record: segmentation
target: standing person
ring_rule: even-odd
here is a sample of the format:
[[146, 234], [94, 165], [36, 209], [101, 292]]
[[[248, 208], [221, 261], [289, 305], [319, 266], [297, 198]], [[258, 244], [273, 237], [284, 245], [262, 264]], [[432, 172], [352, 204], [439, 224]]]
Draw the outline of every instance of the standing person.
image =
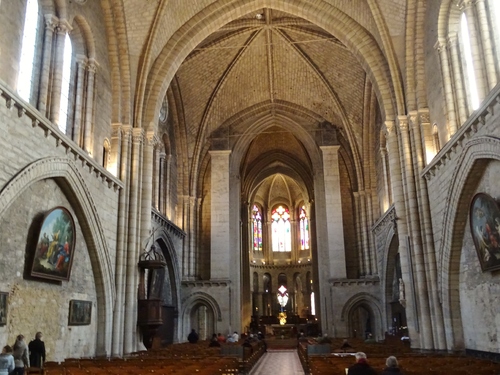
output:
[[30, 364], [34, 367], [43, 368], [43, 364], [45, 363], [46, 358], [46, 354], [44, 342], [42, 340], [42, 332], [36, 332], [35, 339], [30, 342], [28, 346], [30, 355], [29, 356]]
[[12, 373], [12, 372], [15, 368], [15, 364], [14, 359], [12, 354], [13, 350], [11, 349], [13, 348], [8, 345], [6, 345], [3, 349], [1, 354], [0, 355], [0, 375], [7, 375]]
[[350, 366], [348, 370], [347, 375], [377, 375], [377, 371], [372, 368], [367, 362], [367, 357], [365, 353], [361, 352], [357, 352], [355, 355], [356, 360], [356, 364]]
[[28, 352], [28, 347], [25, 342], [23, 335], [18, 335], [15, 343], [13, 347], [13, 354], [15, 362], [15, 368], [12, 374], [15, 375], [24, 375], [26, 368], [30, 367]]
[[382, 375], [400, 374], [402, 375], [403, 374], [399, 368], [397, 359], [393, 356], [389, 356], [386, 361], [386, 367], [381, 374]]

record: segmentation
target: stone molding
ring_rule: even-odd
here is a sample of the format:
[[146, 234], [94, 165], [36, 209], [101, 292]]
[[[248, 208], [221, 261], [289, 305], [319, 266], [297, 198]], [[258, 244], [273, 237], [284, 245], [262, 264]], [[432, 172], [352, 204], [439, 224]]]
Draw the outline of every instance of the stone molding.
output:
[[43, 116], [32, 106], [28, 103], [24, 102], [19, 96], [11, 91], [4, 83], [0, 81], [0, 97], [4, 97], [6, 107], [10, 109], [16, 108], [19, 117], [26, 116], [31, 119], [33, 129], [39, 127], [44, 131], [45, 139], [51, 137], [55, 139], [56, 148], [61, 146], [65, 148], [65, 152], [69, 157], [75, 161], [81, 162], [82, 168], [88, 168], [89, 174], [95, 174], [95, 178], [99, 178], [111, 188], [115, 190], [123, 189], [125, 184], [100, 165], [93, 159], [65, 134], [60, 131], [56, 125]]
[[397, 229], [397, 218], [394, 204], [389, 207], [389, 208], [375, 223], [372, 227], [371, 230], [375, 236], [376, 235], [379, 234], [382, 230], [386, 229], [389, 225], [392, 225], [396, 233]]
[[231, 284], [231, 280], [227, 279], [213, 279], [209, 280], [192, 280], [182, 281], [182, 286], [185, 287], [226, 287], [230, 285]]
[[428, 165], [422, 171], [421, 176], [426, 178], [428, 180], [432, 180], [442, 166], [446, 165], [448, 161], [460, 154], [464, 148], [464, 143], [471, 138], [483, 127], [486, 122], [486, 117], [495, 111], [500, 103], [500, 83], [496, 86], [484, 101], [481, 107], [476, 110], [451, 138]]
[[185, 317], [185, 313], [190, 309], [195, 302], [201, 300], [209, 304], [217, 318], [217, 321], [222, 321], [222, 315], [221, 310], [218, 303], [212, 296], [205, 292], [197, 291], [182, 299], [181, 305], [183, 306], [183, 312], [182, 317]]
[[336, 287], [352, 286], [354, 285], [358, 286], [379, 285], [381, 280], [377, 277], [373, 278], [359, 279], [330, 279], [328, 280], [331, 285], [331, 286]]
[[185, 232], [174, 224], [162, 214], [154, 208], [152, 208], [151, 216], [152, 220], [160, 225], [164, 228], [170, 233], [176, 236], [181, 239], [184, 239], [186, 236], [186, 232]]
[[312, 266], [312, 262], [307, 262], [303, 263], [280, 265], [262, 265], [250, 264], [250, 267], [253, 268], [262, 270], [271, 269], [288, 269], [303, 268], [307, 268]]

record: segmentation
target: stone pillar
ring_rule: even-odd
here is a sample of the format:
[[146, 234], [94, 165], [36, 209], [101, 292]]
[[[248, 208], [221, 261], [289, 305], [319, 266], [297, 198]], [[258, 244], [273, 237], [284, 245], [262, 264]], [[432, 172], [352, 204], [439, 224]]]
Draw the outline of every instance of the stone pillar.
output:
[[115, 177], [119, 177], [121, 173], [120, 172], [120, 162], [127, 162], [127, 160], [122, 160], [121, 156], [122, 150], [122, 144], [123, 132], [121, 123], [115, 123], [111, 125], [112, 132], [111, 133], [110, 156], [108, 169]]
[[493, 33], [488, 22], [488, 15], [484, 0], [475, 0], [476, 9], [478, 21], [477, 23], [480, 31], [484, 64], [486, 69], [487, 87], [487, 92], [493, 89], [497, 83], [497, 78], [495, 64], [495, 57], [492, 42], [492, 37]]
[[366, 195], [364, 190], [359, 193], [360, 207], [359, 214], [357, 223], [360, 228], [361, 232], [361, 243], [363, 248], [364, 260], [365, 265], [366, 275], [373, 275], [371, 256], [368, 242], [368, 238], [367, 229], [368, 227], [366, 219]]
[[401, 265], [402, 277], [406, 286], [406, 313], [408, 325], [408, 331], [412, 341], [412, 346], [416, 347], [420, 347], [419, 327], [418, 316], [416, 309], [417, 308], [413, 296], [412, 279], [411, 275], [413, 271], [411, 267], [407, 245], [407, 224], [405, 202], [405, 197], [403, 191], [403, 185], [399, 151], [399, 144], [395, 125], [394, 121], [386, 121], [385, 124], [387, 132], [387, 141], [392, 190], [397, 221], [396, 222], [397, 233], [399, 241], [399, 250]]
[[390, 183], [389, 169], [388, 162], [387, 148], [385, 147], [381, 147], [380, 150], [381, 159], [382, 163], [383, 177], [385, 194], [386, 196], [386, 200], [387, 206], [383, 208], [385, 212], [391, 204], [392, 202]]
[[59, 116], [62, 88], [62, 80], [64, 60], [64, 52], [65, 38], [68, 31], [72, 29], [66, 20], [60, 20], [55, 31], [56, 31], [55, 46], [55, 60], [52, 79], [51, 107], [49, 120], [59, 126]]
[[211, 158], [211, 279], [229, 279], [230, 269], [240, 265], [231, 264], [229, 261], [231, 257], [230, 240], [230, 224], [229, 220], [230, 206], [230, 188], [229, 184], [230, 178], [229, 174], [230, 158], [231, 150], [219, 150], [215, 151], [209, 151]]
[[92, 136], [93, 134], [92, 129], [94, 121], [93, 120], [94, 91], [94, 86], [95, 74], [97, 69], [97, 65], [94, 59], [90, 59], [87, 68], [87, 82], [86, 105], [85, 120], [84, 137], [83, 148], [87, 153], [92, 154]]
[[75, 110], [73, 132], [73, 141], [81, 147], [83, 146], [82, 131], [82, 116], [84, 97], [84, 89], [85, 67], [87, 63], [87, 59], [83, 56], [79, 55], [77, 58], [77, 80], [76, 91]]
[[346, 278], [346, 267], [345, 252], [344, 237], [342, 213], [342, 206], [340, 184], [339, 159], [338, 153], [340, 146], [321, 146], [323, 158], [324, 185], [325, 189], [325, 210], [330, 213], [327, 217], [327, 240], [330, 257], [330, 277], [335, 278]]
[[[358, 258], [359, 276], [364, 277], [367, 273], [365, 263], [366, 259], [365, 258], [364, 249], [362, 241], [358, 241]], [[353, 192], [355, 211], [355, 217], [360, 217], [360, 196], [359, 192]], [[356, 229], [356, 236], [361, 240], [361, 226], [357, 224]]]
[[[196, 197], [189, 196], [189, 207], [188, 205], [189, 213], [189, 227], [191, 228], [191, 232], [195, 235], [190, 236], [189, 241], [189, 260], [189, 276], [194, 277], [198, 277], [197, 270], [197, 263], [196, 238], [197, 238], [196, 234], [200, 233], [199, 231], [197, 218], [198, 208], [197, 201]], [[212, 203], [213, 201], [213, 195], [212, 197]]]
[[[122, 356], [123, 352], [124, 318], [124, 305], [125, 295], [124, 281], [126, 277], [125, 270], [127, 259], [125, 251], [126, 247], [127, 229], [126, 225], [128, 214], [128, 189], [124, 189], [120, 190], [119, 203], [117, 235], [116, 266], [115, 280], [116, 286], [116, 296], [115, 307], [113, 313], [113, 333], [112, 356]], [[129, 154], [131, 135], [130, 127], [122, 127], [118, 123], [113, 126], [111, 161], [116, 163], [116, 176], [120, 178], [126, 187], [128, 186]]]
[[165, 162], [166, 166], [165, 171], [165, 185], [164, 192], [162, 193], [164, 196], [164, 209], [165, 215], [169, 218], [173, 216], [174, 212], [170, 212], [171, 209], [170, 204], [171, 199], [170, 195], [171, 187], [170, 188], [171, 182], [171, 171], [170, 173], [171, 167], [171, 156], [170, 154], [166, 156]]
[[411, 255], [415, 271], [415, 291], [418, 301], [421, 341], [421, 349], [433, 349], [433, 334], [431, 326], [429, 302], [428, 297], [427, 278], [422, 246], [420, 225], [419, 208], [416, 194], [415, 183], [415, 175], [413, 167], [412, 147], [410, 145], [408, 120], [406, 116], [400, 116], [398, 122], [401, 139], [401, 163], [405, 173], [403, 182], [406, 187], [406, 194], [405, 199], [406, 205], [407, 225], [411, 248]]
[[478, 24], [476, 19], [472, 0], [465, 0], [463, 3], [463, 10], [466, 15], [469, 33], [470, 44], [472, 56], [474, 72], [475, 76], [479, 99], [480, 101], [484, 100], [488, 92], [487, 85], [483, 63], [484, 57], [481, 45], [481, 36], [479, 35]]
[[125, 306], [124, 339], [124, 353], [127, 354], [136, 351], [137, 331], [137, 301], [138, 259], [140, 250], [137, 245], [140, 234], [140, 229], [138, 225], [140, 218], [140, 193], [141, 167], [142, 146], [144, 142], [144, 132], [142, 128], [132, 128], [132, 143], [131, 168], [129, 181], [128, 228], [126, 277]]
[[468, 117], [469, 113], [467, 104], [466, 99], [466, 91], [464, 85], [462, 71], [462, 60], [459, 51], [459, 42], [457, 37], [453, 36], [448, 39], [450, 53], [452, 62], [455, 90], [456, 101], [458, 109], [459, 118], [458, 121], [460, 126], [465, 123]]
[[43, 49], [43, 55], [40, 80], [40, 85], [38, 101], [38, 108], [42, 115], [48, 117], [49, 114], [47, 110], [48, 102], [50, 103], [49, 96], [49, 78], [51, 70], [52, 49], [54, 32], [58, 23], [58, 19], [54, 15], [48, 14], [44, 16], [45, 20], [45, 31]]
[[448, 138], [446, 141], [457, 131], [457, 122], [455, 109], [453, 89], [450, 69], [448, 53], [446, 42], [444, 41], [438, 41], [435, 46], [438, 49], [441, 63], [443, 83], [443, 88], [445, 97], [447, 118], [448, 120]]
[[414, 168], [418, 177], [415, 179], [417, 188], [418, 196], [420, 202], [419, 209], [422, 215], [421, 219], [422, 225], [421, 230], [422, 234], [424, 251], [423, 255], [430, 287], [429, 303], [430, 302], [432, 328], [434, 343], [434, 349], [441, 350], [446, 350], [446, 345], [443, 316], [439, 299], [438, 291], [437, 268], [432, 227], [429, 201], [426, 181], [420, 176], [422, 171], [425, 166], [422, 146], [419, 140], [422, 135], [420, 129], [425, 127], [430, 123], [428, 109], [421, 110], [417, 113], [412, 114], [412, 121], [410, 131], [412, 145], [415, 149], [414, 156]]
[[165, 205], [165, 156], [165, 152], [160, 151], [158, 155], [158, 181], [157, 208], [162, 214], [167, 215]]

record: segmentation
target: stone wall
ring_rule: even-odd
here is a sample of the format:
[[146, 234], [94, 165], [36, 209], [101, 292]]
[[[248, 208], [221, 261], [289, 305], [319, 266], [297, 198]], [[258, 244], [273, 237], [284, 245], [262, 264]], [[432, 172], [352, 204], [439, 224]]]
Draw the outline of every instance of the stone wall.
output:
[[[91, 356], [106, 353], [108, 349], [105, 343], [98, 347], [98, 334], [102, 339], [101, 343], [109, 342], [110, 338], [105, 338], [111, 328], [114, 288], [114, 276], [118, 199], [118, 192], [122, 184], [75, 146], [70, 140], [30, 107], [25, 105], [8, 87], [2, 86], [0, 101], [0, 147], [4, 161], [0, 170], [0, 239], [14, 251], [1, 252], [0, 269], [7, 271], [1, 282], [1, 290], [11, 293], [9, 304], [8, 329], [0, 327], [0, 341], [10, 343], [19, 332], [30, 338], [39, 330], [44, 333], [50, 360], [61, 360], [66, 357]], [[32, 235], [36, 236], [35, 219], [56, 206], [63, 206], [70, 210], [75, 220], [77, 245], [70, 282], [51, 283], [28, 280], [25, 276], [25, 256], [31, 251]], [[70, 299], [88, 300], [93, 303], [93, 317], [91, 326], [68, 327], [68, 308]]]

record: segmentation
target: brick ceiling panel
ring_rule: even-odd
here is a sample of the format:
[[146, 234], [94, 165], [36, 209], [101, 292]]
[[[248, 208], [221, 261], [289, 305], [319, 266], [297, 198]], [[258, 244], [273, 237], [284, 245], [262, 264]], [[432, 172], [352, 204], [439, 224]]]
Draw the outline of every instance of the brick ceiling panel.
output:
[[282, 37], [275, 36], [273, 46], [275, 74], [275, 86], [274, 95], [276, 99], [282, 100], [297, 104], [313, 111], [332, 123], [336, 121], [334, 106], [330, 92], [328, 88], [307, 62], [298, 53], [295, 47], [286, 42]]
[[267, 59], [266, 39], [264, 33], [260, 33], [253, 41], [251, 45], [243, 52], [241, 56], [228, 73], [224, 83], [218, 91], [212, 105], [208, 119], [208, 123], [210, 126], [210, 132], [219, 127], [226, 120], [232, 116], [253, 105], [269, 100], [269, 85]]
[[187, 127], [188, 137], [192, 139], [196, 136], [201, 125], [204, 113], [218, 83], [223, 75], [228, 69], [231, 62], [239, 52], [239, 48], [233, 48], [231, 47], [243, 46], [250, 35], [249, 33], [244, 33], [224, 41], [212, 47], [208, 46], [202, 50], [196, 50], [192, 52], [196, 57], [186, 59], [179, 70], [177, 76], [182, 97]]

